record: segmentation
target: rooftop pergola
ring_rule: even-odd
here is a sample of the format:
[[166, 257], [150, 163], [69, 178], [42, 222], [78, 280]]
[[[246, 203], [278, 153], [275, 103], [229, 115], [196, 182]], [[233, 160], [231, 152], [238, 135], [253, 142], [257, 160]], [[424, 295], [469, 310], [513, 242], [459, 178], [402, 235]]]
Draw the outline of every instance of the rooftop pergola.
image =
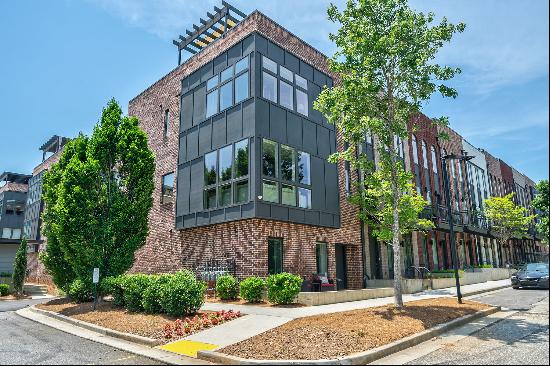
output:
[[45, 143], [40, 147], [40, 150], [43, 151], [43, 161], [44, 161], [47, 153], [51, 153], [54, 154], [58, 152], [69, 140], [69, 138], [56, 135], [54, 135]]
[[7, 182], [14, 183], [27, 184], [29, 180], [32, 176], [27, 174], [23, 174], [10, 172], [3, 172], [0, 176], [0, 182]]
[[207, 12], [207, 20], [200, 18], [200, 26], [193, 24], [193, 31], [186, 30], [186, 36], [179, 35], [179, 40], [173, 40], [174, 45], [178, 46], [178, 65], [180, 65], [182, 60], [182, 51], [185, 50], [191, 54], [195, 54], [224, 35], [228, 30], [234, 27], [247, 16], [247, 15], [225, 1], [222, 1], [223, 8], [214, 7], [215, 13]]

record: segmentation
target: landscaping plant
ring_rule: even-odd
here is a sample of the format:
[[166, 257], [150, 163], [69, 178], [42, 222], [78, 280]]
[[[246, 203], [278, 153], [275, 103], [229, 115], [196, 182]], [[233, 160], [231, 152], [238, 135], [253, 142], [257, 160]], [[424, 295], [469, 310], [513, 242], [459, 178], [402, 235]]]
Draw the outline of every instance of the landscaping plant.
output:
[[173, 316], [180, 316], [186, 314], [193, 314], [203, 305], [205, 292], [207, 287], [205, 283], [197, 280], [191, 272], [185, 270], [176, 273], [162, 289], [160, 302], [164, 310], [169, 314]]
[[226, 274], [221, 276], [217, 278], [216, 285], [216, 293], [219, 298], [223, 300], [233, 300], [237, 298], [239, 294], [239, 284], [236, 278], [230, 274]]
[[262, 296], [266, 286], [265, 282], [262, 278], [256, 277], [250, 277], [243, 280], [240, 284], [240, 297], [251, 303], [261, 302]]
[[299, 294], [303, 280], [300, 276], [295, 275], [288, 273], [279, 273], [267, 277], [266, 283], [268, 300], [273, 303], [280, 305], [291, 304], [297, 296]]
[[9, 294], [10, 290], [10, 286], [7, 284], [0, 284], [0, 296], [7, 296]]
[[169, 322], [164, 325], [164, 338], [169, 339], [174, 338], [175, 335], [179, 337], [189, 335], [190, 333], [221, 324], [228, 321], [235, 319], [242, 315], [239, 311], [235, 312], [231, 310], [227, 311], [222, 310], [214, 313], [205, 313], [200, 316], [196, 315], [192, 318], [186, 318], [182, 321], [181, 319], [177, 319], [172, 323]]
[[19, 295], [23, 295], [23, 288], [25, 280], [27, 267], [27, 239], [22, 239], [16, 254], [14, 262], [13, 277], [12, 275], [13, 282], [12, 286], [15, 293]]
[[92, 285], [91, 281], [87, 281], [80, 279], [75, 279], [69, 287], [68, 294], [70, 298], [74, 301], [78, 303], [90, 301], [93, 297], [92, 289]]
[[129, 311], [138, 312], [144, 310], [143, 305], [143, 296], [145, 291], [152, 283], [154, 279], [153, 276], [149, 276], [144, 274], [131, 274], [133, 275], [126, 275], [122, 286], [123, 290], [124, 303], [126, 307]]
[[146, 289], [144, 289], [143, 295], [142, 306], [145, 312], [152, 314], [160, 313], [163, 311], [160, 294], [164, 291], [164, 287], [170, 280], [174, 276], [170, 275], [162, 274], [163, 275], [153, 276], [149, 285]]

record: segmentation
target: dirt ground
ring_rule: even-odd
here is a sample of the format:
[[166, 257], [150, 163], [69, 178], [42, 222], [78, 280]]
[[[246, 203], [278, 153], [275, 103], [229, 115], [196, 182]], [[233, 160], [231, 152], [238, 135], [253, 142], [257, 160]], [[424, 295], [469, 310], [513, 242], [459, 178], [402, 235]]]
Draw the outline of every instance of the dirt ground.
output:
[[390, 343], [413, 334], [418, 333], [439, 324], [488, 308], [487, 305], [466, 301], [462, 305], [458, 305], [455, 298], [439, 298], [408, 302], [402, 311], [397, 309], [392, 305], [328, 314], [297, 319], [249, 339], [222, 349], [221, 352], [239, 357], [270, 360], [283, 359], [331, 359], [365, 351]]

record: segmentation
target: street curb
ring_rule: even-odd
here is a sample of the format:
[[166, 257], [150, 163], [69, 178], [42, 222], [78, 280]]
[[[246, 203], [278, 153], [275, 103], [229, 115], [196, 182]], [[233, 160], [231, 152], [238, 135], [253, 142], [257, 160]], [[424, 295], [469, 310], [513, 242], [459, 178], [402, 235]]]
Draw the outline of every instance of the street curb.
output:
[[412, 335], [384, 346], [356, 354], [335, 359], [307, 360], [262, 360], [248, 359], [227, 355], [214, 351], [199, 351], [197, 357], [203, 360], [218, 364], [248, 365], [257, 364], [284, 365], [358, 365], [367, 364], [395, 353], [424, 342], [441, 334], [455, 328], [475, 320], [500, 311], [501, 307], [493, 307], [453, 320], [447, 323], [441, 324], [417, 334]]
[[36, 308], [34, 305], [28, 309], [35, 313], [47, 316], [88, 330], [112, 337], [136, 343], [150, 347], [154, 347], [163, 343], [159, 340], [117, 331], [99, 326], [72, 318], [61, 314]]
[[466, 293], [463, 294], [463, 297], [470, 297], [485, 293], [489, 293], [497, 291], [504, 289], [511, 288], [511, 285], [509, 284], [501, 286], [500, 286], [489, 289], [486, 289], [478, 290]]

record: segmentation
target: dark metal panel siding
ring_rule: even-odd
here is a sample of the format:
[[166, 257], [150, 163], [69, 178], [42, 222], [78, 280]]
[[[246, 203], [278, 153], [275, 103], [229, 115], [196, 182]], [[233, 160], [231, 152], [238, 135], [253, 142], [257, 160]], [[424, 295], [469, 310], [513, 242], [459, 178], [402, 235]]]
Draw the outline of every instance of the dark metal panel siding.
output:
[[267, 39], [257, 33], [255, 35], [255, 39], [256, 51], [266, 55], [268, 54], [268, 43]]
[[320, 215], [320, 224], [326, 226], [333, 226], [334, 224], [334, 222], [333, 215], [328, 213], [321, 212]]
[[180, 164], [183, 162], [185, 162], [187, 159], [187, 142], [186, 144], [187, 137], [188, 136], [184, 135], [180, 137], [179, 150], [179, 155], [178, 160]]
[[323, 127], [318, 125], [317, 128], [317, 141], [318, 153], [321, 158], [326, 159], [327, 159], [330, 154], [330, 149], [331, 147], [329, 130]]
[[203, 196], [202, 192], [204, 185], [204, 167], [203, 158], [197, 159], [191, 163], [190, 172], [190, 201], [189, 212], [195, 212], [203, 210]]
[[182, 106], [180, 126], [180, 131], [184, 131], [192, 127], [193, 119], [193, 92], [183, 96], [182, 99]]
[[250, 35], [242, 41], [242, 55], [246, 55], [254, 51], [255, 47], [255, 37], [254, 35]]
[[194, 128], [194, 129], [188, 131], [187, 136], [187, 159], [190, 160], [194, 159], [198, 157], [198, 128]]
[[199, 133], [199, 146], [198, 151], [199, 155], [203, 155], [208, 152], [212, 149], [211, 145], [212, 135], [212, 125], [210, 121], [207, 121], [200, 126]]
[[270, 104], [269, 129], [270, 127], [269, 135], [271, 138], [280, 143], [286, 143], [286, 113], [284, 109], [273, 104]]
[[234, 64], [237, 61], [241, 58], [242, 52], [242, 43], [240, 42], [234, 46], [230, 49], [228, 50], [227, 57], [227, 64], [230, 65]]
[[335, 164], [332, 164], [327, 161], [324, 161], [325, 169], [325, 177], [324, 177], [326, 197], [326, 211], [333, 213], [338, 213], [339, 203], [338, 179], [337, 174], [337, 168]]
[[194, 90], [193, 115], [193, 125], [197, 125], [205, 119], [206, 111], [206, 86], [202, 84], [202, 86]]
[[320, 221], [319, 212], [317, 211], [305, 211], [305, 221], [307, 224], [314, 225], [319, 225]]
[[222, 113], [213, 118], [212, 125], [212, 148], [217, 149], [221, 147], [226, 144], [226, 124], [225, 113]]
[[300, 70], [300, 63], [298, 58], [290, 53], [286, 51], [285, 52], [285, 67], [286, 67], [293, 72], [299, 74]]
[[321, 89], [320, 87], [315, 84], [310, 82], [308, 85], [309, 90], [308, 91], [308, 99], [309, 118], [313, 120], [318, 123], [322, 124], [323, 122], [322, 114], [318, 111], [314, 109], [313, 108], [313, 104], [314, 102], [317, 98], [320, 93]]
[[301, 150], [302, 144], [302, 121], [300, 117], [293, 113], [287, 112], [287, 140], [288, 144], [294, 147], [299, 147]]
[[311, 170], [312, 192], [312, 209], [317, 210], [324, 210], [326, 205], [325, 201], [325, 183], [324, 160], [315, 156], [311, 156]]
[[300, 60], [300, 75], [305, 78], [311, 81], [315, 80], [314, 79], [314, 76], [313, 67], [303, 61]]
[[270, 106], [269, 103], [261, 99], [257, 99], [256, 106], [256, 111], [257, 115], [256, 122], [256, 135], [263, 137], [267, 137], [270, 135], [269, 130]]
[[200, 72], [201, 82], [205, 82], [213, 76], [213, 63], [211, 62], [201, 67]]
[[190, 167], [191, 166], [187, 165], [178, 170], [178, 178], [177, 200], [176, 209], [177, 207], [176, 214], [177, 216], [181, 216], [189, 213], [189, 203], [191, 182], [190, 179]]
[[189, 76], [189, 89], [193, 89], [199, 85], [201, 81], [200, 79], [200, 75], [199, 71], [196, 71]]
[[214, 73], [218, 73], [222, 71], [227, 65], [227, 54], [225, 53], [221, 54], [221, 55], [214, 59], [213, 64], [213, 71]]
[[251, 99], [243, 103], [243, 136], [253, 136], [255, 129], [255, 100]]
[[325, 74], [316, 69], [314, 69], [314, 79], [313, 81], [318, 85], [322, 87], [323, 86], [327, 84], [326, 79], [327, 81]]
[[283, 49], [272, 42], [268, 42], [268, 49], [267, 56], [274, 61], [281, 65], [281, 64], [284, 65], [284, 51]]
[[289, 221], [294, 222], [301, 223], [305, 223], [305, 210], [290, 208], [289, 211]]
[[303, 141], [302, 145], [305, 152], [312, 154], [317, 155], [317, 145], [316, 126], [315, 124], [303, 118]]
[[272, 218], [276, 220], [288, 221], [289, 214], [288, 213], [289, 208], [284, 206], [274, 205], [272, 205], [271, 210], [271, 218]]
[[336, 152], [336, 136], [334, 131], [332, 130], [328, 131], [330, 132], [329, 139], [330, 137], [330, 153], [332, 154]]
[[227, 142], [235, 142], [243, 137], [242, 133], [242, 127], [243, 123], [242, 118], [242, 108], [240, 104], [239, 104], [227, 111]]

